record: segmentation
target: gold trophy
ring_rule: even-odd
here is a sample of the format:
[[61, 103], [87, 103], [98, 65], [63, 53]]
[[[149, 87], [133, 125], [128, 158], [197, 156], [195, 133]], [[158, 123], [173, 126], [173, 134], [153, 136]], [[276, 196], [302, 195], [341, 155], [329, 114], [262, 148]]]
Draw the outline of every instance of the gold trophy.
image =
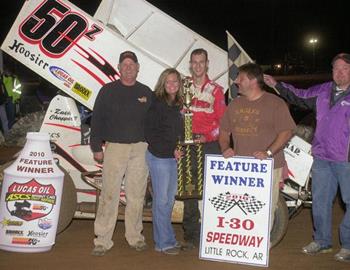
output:
[[193, 94], [190, 89], [192, 84], [192, 82], [187, 78], [185, 78], [183, 82], [184, 89], [183, 93], [184, 97], [184, 129], [185, 127], [184, 134], [184, 143], [187, 144], [192, 144], [194, 143], [192, 131], [192, 120], [193, 114], [190, 110], [191, 102], [192, 102]]
[[202, 144], [194, 140], [192, 129], [192, 120], [193, 114], [190, 109], [194, 92], [191, 91], [192, 81], [186, 77], [183, 82], [184, 119], [184, 140], [178, 143], [178, 149], [183, 152], [183, 157], [177, 162], [178, 172], [178, 186], [177, 199], [201, 198], [203, 187], [203, 155]]

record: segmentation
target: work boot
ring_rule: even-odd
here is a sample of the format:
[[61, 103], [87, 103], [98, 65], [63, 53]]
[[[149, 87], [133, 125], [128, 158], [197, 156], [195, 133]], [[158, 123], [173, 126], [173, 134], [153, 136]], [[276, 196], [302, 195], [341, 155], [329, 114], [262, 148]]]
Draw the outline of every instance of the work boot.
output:
[[91, 255], [96, 256], [104, 256], [107, 251], [107, 249], [101, 245], [97, 245], [97, 247], [96, 245], [91, 253]]
[[147, 244], [143, 241], [139, 240], [135, 245], [131, 245], [129, 246], [137, 251], [142, 251], [146, 250], [147, 246]]
[[332, 252], [332, 247], [330, 246], [322, 246], [317, 242], [313, 241], [306, 246], [302, 248], [302, 252], [309, 255], [315, 255], [321, 253], [327, 253]]
[[181, 250], [186, 251], [192, 250], [195, 249], [195, 245], [193, 241], [185, 241], [185, 242], [181, 244]]

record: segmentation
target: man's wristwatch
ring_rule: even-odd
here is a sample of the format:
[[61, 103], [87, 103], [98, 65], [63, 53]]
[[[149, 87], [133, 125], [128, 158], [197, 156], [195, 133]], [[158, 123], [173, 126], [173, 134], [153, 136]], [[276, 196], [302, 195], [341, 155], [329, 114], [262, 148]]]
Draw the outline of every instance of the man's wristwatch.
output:
[[266, 151], [268, 157], [272, 157], [273, 155], [272, 151], [269, 149]]

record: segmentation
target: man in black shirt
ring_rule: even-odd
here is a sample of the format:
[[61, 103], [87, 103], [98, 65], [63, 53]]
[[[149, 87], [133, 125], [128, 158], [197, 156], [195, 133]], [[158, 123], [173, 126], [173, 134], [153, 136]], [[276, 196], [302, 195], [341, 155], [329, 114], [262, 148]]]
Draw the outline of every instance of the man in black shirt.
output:
[[[125, 221], [125, 237], [130, 246], [138, 251], [144, 250], [146, 246], [145, 240], [142, 234], [143, 227], [142, 220], [143, 204], [147, 182], [148, 170], [145, 159], [145, 154], [147, 147], [144, 136], [144, 119], [152, 101], [152, 91], [146, 86], [136, 80], [139, 69], [139, 62], [134, 52], [126, 51], [120, 55], [119, 62], [120, 80], [104, 85], [99, 92], [94, 105], [91, 127], [91, 147], [95, 160], [103, 164], [103, 184], [95, 224], [95, 231], [94, 248], [91, 255], [102, 256], [113, 246], [112, 238], [117, 219], [120, 189], [124, 177], [126, 198]], [[105, 141], [105, 150], [101, 148]]]

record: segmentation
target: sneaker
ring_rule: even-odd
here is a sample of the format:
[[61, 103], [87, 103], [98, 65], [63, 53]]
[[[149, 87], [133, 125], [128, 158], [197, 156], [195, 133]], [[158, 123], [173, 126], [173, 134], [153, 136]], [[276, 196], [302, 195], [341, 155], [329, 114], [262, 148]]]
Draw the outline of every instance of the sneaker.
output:
[[181, 250], [186, 251], [187, 251], [195, 249], [195, 244], [191, 241], [188, 241], [184, 242], [181, 246]]
[[182, 247], [182, 243], [178, 241], [177, 240], [174, 247], [178, 249], [181, 249]]
[[135, 245], [130, 245], [130, 247], [135, 249], [137, 251], [142, 251], [146, 250], [147, 246], [147, 244], [143, 241], [139, 240]]
[[173, 247], [174, 248], [170, 248], [162, 251], [162, 253], [169, 255], [178, 255], [179, 253], [179, 248]]
[[104, 256], [106, 254], [107, 250], [106, 248], [101, 245], [96, 245], [98, 246], [95, 246], [91, 253], [91, 255], [96, 256]]
[[327, 246], [323, 247], [318, 243], [314, 241], [311, 242], [311, 243], [306, 246], [302, 248], [302, 252], [309, 255], [315, 255], [319, 253], [327, 253], [332, 252], [332, 248], [331, 246]]
[[342, 248], [341, 248], [339, 252], [334, 256], [335, 258], [335, 260], [345, 262], [350, 262], [350, 249]]

